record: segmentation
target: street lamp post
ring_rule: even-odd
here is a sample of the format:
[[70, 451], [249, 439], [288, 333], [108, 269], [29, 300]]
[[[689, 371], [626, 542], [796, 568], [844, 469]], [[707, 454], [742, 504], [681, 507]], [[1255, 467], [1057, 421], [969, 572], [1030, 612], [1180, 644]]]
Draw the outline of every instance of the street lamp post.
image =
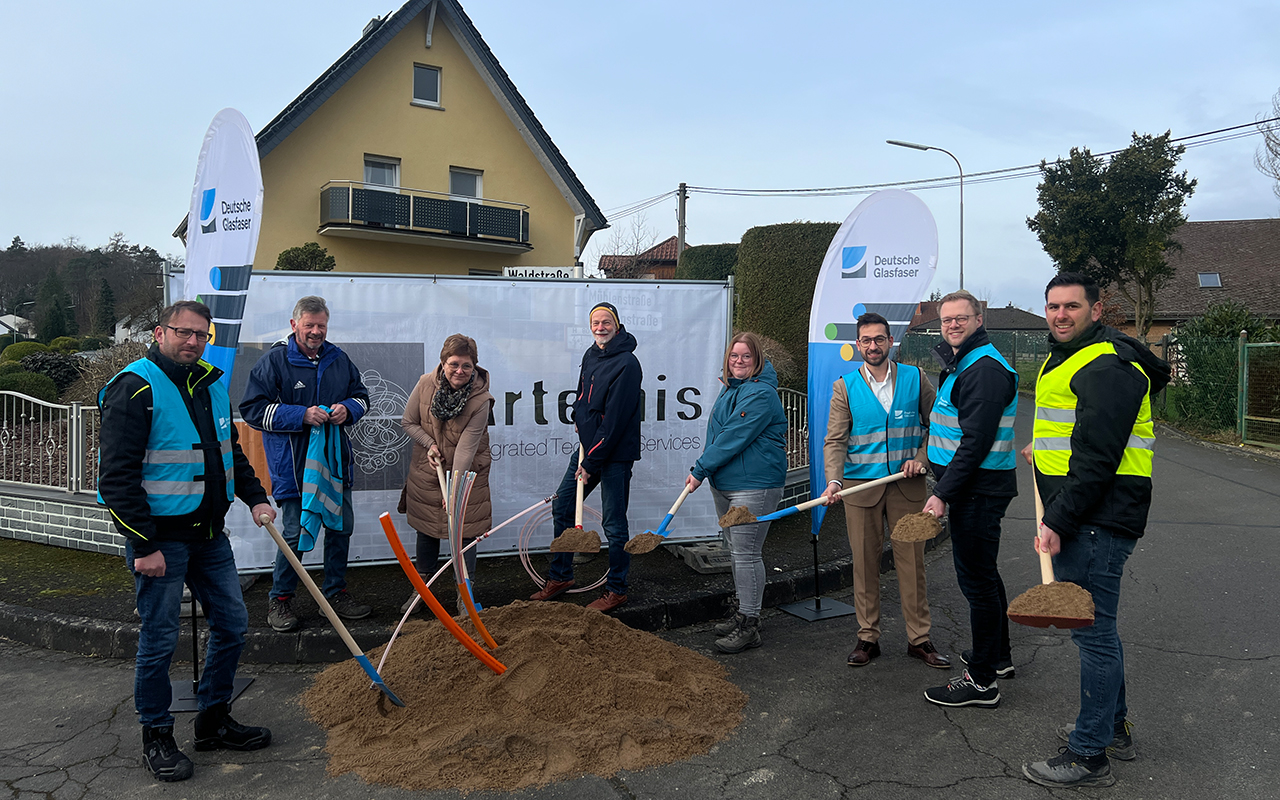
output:
[[943, 148], [897, 140], [886, 140], [887, 144], [923, 151], [933, 150], [943, 152], [949, 156], [956, 162], [959, 173], [959, 184], [960, 206], [959, 217], [960, 231], [959, 235], [960, 251], [959, 264], [960, 262], [959, 277], [960, 290], [964, 288], [964, 211], [963, 188], [963, 169], [957, 157], [949, 151]]

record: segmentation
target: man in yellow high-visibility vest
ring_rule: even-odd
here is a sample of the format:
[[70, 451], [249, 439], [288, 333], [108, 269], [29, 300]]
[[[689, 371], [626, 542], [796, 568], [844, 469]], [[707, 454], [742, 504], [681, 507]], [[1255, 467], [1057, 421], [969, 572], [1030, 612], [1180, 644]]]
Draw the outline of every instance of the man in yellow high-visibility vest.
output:
[[1035, 546], [1052, 555], [1057, 580], [1080, 584], [1094, 596], [1095, 624], [1071, 631], [1080, 653], [1081, 708], [1074, 724], [1058, 728], [1059, 737], [1068, 743], [1056, 757], [1022, 766], [1026, 778], [1049, 787], [1106, 786], [1115, 783], [1108, 756], [1131, 761], [1136, 755], [1127, 715], [1123, 651], [1117, 628], [1119, 593], [1125, 563], [1145, 529], [1150, 505], [1154, 434], [1149, 397], [1168, 383], [1169, 367], [1138, 341], [1100, 323], [1102, 311], [1098, 286], [1088, 276], [1064, 271], [1046, 286], [1046, 316], [1050, 332], [1050, 351], [1037, 380], [1033, 442], [1021, 452], [1033, 466], [1044, 513]]

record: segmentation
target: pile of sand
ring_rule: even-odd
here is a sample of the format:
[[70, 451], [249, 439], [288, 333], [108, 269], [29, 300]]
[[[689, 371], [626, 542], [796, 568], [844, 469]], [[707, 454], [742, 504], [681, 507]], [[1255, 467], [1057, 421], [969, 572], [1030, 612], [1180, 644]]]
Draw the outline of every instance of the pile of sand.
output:
[[932, 540], [942, 531], [942, 523], [932, 514], [921, 512], [907, 514], [900, 518], [891, 534], [891, 539], [902, 542], [911, 543]]
[[601, 540], [599, 534], [595, 530], [589, 531], [574, 527], [565, 529], [561, 534], [553, 539], [548, 548], [550, 552], [582, 552], [597, 553], [601, 548]]
[[624, 547], [624, 550], [629, 554], [642, 554], [650, 552], [660, 545], [667, 543], [667, 538], [651, 532], [644, 532], [630, 539]]
[[1088, 591], [1074, 583], [1068, 582], [1056, 581], [1052, 583], [1036, 585], [1011, 601], [1007, 612], [1011, 618], [1018, 616], [1029, 617], [1054, 617], [1067, 620], [1076, 619], [1094, 619], [1095, 609], [1092, 597]]
[[[321, 673], [301, 701], [313, 719], [328, 731], [329, 774], [354, 772], [367, 781], [422, 791], [443, 789], [511, 791], [587, 774], [610, 776], [620, 769], [634, 770], [683, 760], [706, 752], [739, 724], [746, 696], [726, 678], [725, 667], [703, 656], [627, 626], [608, 616], [573, 604], [518, 602], [482, 611], [482, 621], [500, 645], [494, 654], [508, 669], [496, 676], [450, 636], [438, 621], [411, 623], [396, 643], [382, 673], [386, 683], [407, 705], [399, 709], [385, 699], [353, 660], [337, 664]], [[368, 653], [376, 665], [381, 650]]]

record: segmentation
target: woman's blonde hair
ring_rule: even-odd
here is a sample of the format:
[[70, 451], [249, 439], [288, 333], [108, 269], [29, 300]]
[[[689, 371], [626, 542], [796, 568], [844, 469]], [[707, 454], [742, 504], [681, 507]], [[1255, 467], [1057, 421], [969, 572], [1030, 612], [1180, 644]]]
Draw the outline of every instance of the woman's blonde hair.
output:
[[747, 346], [752, 356], [753, 364], [753, 370], [748, 377], [755, 377], [761, 373], [764, 363], [763, 348], [760, 336], [752, 332], [739, 332], [732, 337], [725, 352], [722, 368], [722, 374], [726, 383], [732, 376], [729, 367], [729, 356], [736, 344], [742, 343]]

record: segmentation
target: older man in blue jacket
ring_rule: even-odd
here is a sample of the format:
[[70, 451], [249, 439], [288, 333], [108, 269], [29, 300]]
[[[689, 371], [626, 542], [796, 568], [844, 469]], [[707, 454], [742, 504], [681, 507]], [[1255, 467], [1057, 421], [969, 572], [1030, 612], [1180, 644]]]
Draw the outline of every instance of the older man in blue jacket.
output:
[[[362, 418], [368, 408], [368, 394], [357, 368], [340, 348], [326, 341], [329, 312], [324, 298], [309, 295], [298, 300], [291, 319], [292, 335], [277, 344], [252, 368], [239, 410], [246, 423], [262, 432], [273, 495], [281, 511], [284, 538], [297, 555], [303, 511], [303, 477], [312, 427], [334, 424], [341, 438], [343, 483], [341, 529], [325, 526], [324, 545], [324, 582], [321, 589], [338, 615], [346, 619], [361, 619], [373, 612], [370, 606], [358, 602], [347, 593], [345, 575], [354, 520], [352, 507], [353, 461], [348, 429]], [[275, 560], [267, 621], [278, 632], [298, 630], [302, 622], [290, 604], [299, 580], [282, 552]]]

